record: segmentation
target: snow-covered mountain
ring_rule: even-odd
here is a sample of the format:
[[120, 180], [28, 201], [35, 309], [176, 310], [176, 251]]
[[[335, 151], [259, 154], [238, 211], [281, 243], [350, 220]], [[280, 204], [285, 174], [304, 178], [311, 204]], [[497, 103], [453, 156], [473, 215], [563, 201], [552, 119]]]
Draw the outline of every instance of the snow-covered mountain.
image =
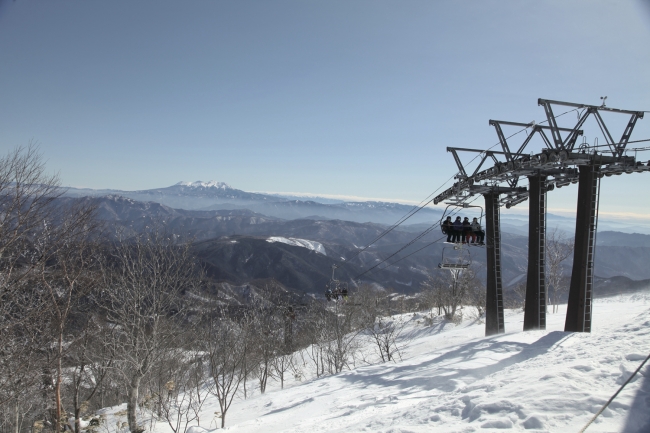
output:
[[229, 185], [223, 182], [211, 181], [207, 182], [199, 181], [192, 182], [182, 181], [176, 184], [175, 186], [183, 186], [195, 188], [212, 188], [225, 189], [223, 190], [229, 189], [233, 189]]
[[[400, 341], [404, 346], [401, 361], [379, 363], [370, 339], [362, 340], [362, 354], [350, 369], [335, 375], [316, 378], [307, 355], [295, 357], [300, 373], [286, 379], [284, 391], [277, 382], [269, 382], [266, 394], [260, 395], [252, 378], [249, 384], [248, 398], [238, 395], [228, 412], [225, 431], [242, 433], [383, 432], [494, 432], [498, 431], [533, 432], [579, 432], [642, 363], [650, 350], [650, 293], [595, 300], [593, 331], [589, 333], [564, 333], [563, 329], [566, 305], [561, 306], [559, 313], [547, 316], [547, 330], [522, 332], [522, 311], [506, 310], [504, 335], [484, 337], [484, 324], [471, 318], [457, 325], [422, 312], [403, 316], [409, 323]], [[650, 365], [646, 365], [585, 432], [650, 432]], [[217, 432], [219, 407], [214, 397], [208, 394], [198, 419], [189, 423], [188, 433]], [[121, 433], [115, 428], [125, 421], [125, 413], [124, 405], [102, 410], [105, 433]], [[144, 409], [140, 415], [150, 431], [173, 433], [167, 422], [153, 417]]]

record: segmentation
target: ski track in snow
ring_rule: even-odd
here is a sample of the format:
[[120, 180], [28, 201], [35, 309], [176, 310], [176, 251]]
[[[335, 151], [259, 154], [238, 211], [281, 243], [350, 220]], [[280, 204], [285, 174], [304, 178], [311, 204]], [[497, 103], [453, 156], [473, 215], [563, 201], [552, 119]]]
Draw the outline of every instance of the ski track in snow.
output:
[[[512, 431], [578, 432], [614, 393], [650, 352], [650, 294], [595, 300], [593, 333], [563, 333], [566, 305], [560, 307], [560, 313], [547, 315], [547, 330], [522, 332], [523, 312], [506, 310], [506, 334], [484, 338], [484, 324], [467, 321], [458, 326], [438, 320], [431, 326], [425, 326], [425, 313], [410, 315], [412, 339], [402, 361], [364, 366], [332, 376], [309, 380], [303, 383], [289, 382], [289, 387], [281, 391], [278, 384], [270, 384], [266, 394], [236, 400], [228, 412], [225, 431], [246, 433], [313, 432], [373, 432], [394, 433]], [[647, 432], [650, 425], [650, 365], [642, 370], [586, 432]], [[202, 426], [207, 429], [219, 405], [211, 398], [203, 409]], [[161, 420], [154, 424], [153, 432], [172, 433]], [[190, 433], [203, 433], [205, 429], [195, 426]], [[108, 427], [115, 425], [115, 418], [109, 417]], [[125, 409], [123, 405], [106, 412]]]

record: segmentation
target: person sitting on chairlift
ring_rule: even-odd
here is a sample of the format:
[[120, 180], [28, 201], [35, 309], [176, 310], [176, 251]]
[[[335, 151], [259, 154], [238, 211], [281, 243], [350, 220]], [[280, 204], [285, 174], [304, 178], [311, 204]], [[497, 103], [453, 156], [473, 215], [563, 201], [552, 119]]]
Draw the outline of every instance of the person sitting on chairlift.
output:
[[331, 301], [332, 299], [332, 290], [328, 287], [325, 293], [325, 294], [327, 301]]
[[453, 243], [457, 243], [461, 241], [461, 234], [464, 243], [465, 237], [463, 231], [463, 226], [460, 215], [458, 216], [454, 222], [453, 225]]
[[451, 216], [448, 216], [446, 220], [443, 222], [442, 227], [442, 232], [447, 235], [447, 239], [446, 242], [452, 242], [453, 230], [453, 223], [451, 219]]
[[348, 295], [348, 291], [347, 287], [344, 286], [341, 291], [342, 296], [344, 300], [347, 300]]
[[465, 243], [469, 244], [470, 243], [470, 239], [472, 236], [472, 231], [471, 224], [468, 217], [465, 217], [462, 224], [463, 226], [463, 231], [462, 236], [464, 245]]
[[473, 220], [471, 224], [471, 227], [473, 235], [472, 235], [474, 240], [477, 240], [479, 245], [484, 245], [484, 241], [485, 233], [482, 229], [480, 224], [477, 219], [478, 218], [473, 218]]

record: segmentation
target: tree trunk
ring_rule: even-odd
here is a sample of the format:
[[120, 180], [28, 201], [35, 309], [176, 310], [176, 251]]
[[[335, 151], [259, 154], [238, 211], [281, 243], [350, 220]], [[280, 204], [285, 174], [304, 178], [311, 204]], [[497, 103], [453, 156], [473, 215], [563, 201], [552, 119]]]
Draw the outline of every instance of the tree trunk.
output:
[[74, 424], [75, 433], [81, 433], [80, 422], [80, 413], [81, 411], [79, 403], [79, 388], [78, 384], [74, 384], [77, 385], [77, 386], [74, 392], [73, 398], [74, 414], [74, 418], [75, 426]]
[[138, 397], [140, 381], [141, 381], [141, 376], [137, 375], [134, 375], [129, 385], [127, 407], [127, 417], [130, 433], [138, 433], [142, 430], [137, 426], [136, 414]]
[[15, 411], [15, 433], [19, 433], [20, 429], [19, 421], [20, 417], [19, 406], [19, 402], [18, 398], [16, 398]]
[[55, 432], [58, 433], [61, 431], [62, 417], [61, 391], [62, 361], [62, 331], [59, 333], [58, 344], [57, 376], [55, 387], [56, 416], [55, 423]]
[[244, 394], [244, 399], [247, 399], [247, 395], [246, 378], [246, 373], [244, 372], [243, 388]]
[[261, 394], [265, 393], [268, 375], [268, 365], [265, 365], [263, 371], [261, 371], [260, 380], [259, 378], [260, 390]]

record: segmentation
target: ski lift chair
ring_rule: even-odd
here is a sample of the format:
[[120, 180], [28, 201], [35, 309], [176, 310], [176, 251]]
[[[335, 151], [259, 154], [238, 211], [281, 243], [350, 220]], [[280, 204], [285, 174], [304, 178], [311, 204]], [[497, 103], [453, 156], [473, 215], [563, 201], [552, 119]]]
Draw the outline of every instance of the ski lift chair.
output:
[[[461, 205], [452, 204], [448, 204], [440, 220], [439, 224], [442, 234], [446, 235], [448, 234], [444, 231], [443, 224], [445, 220], [448, 216], [452, 216], [452, 212], [450, 211], [450, 207], [459, 207], [464, 209], [471, 208], [476, 208], [480, 209], [480, 216], [478, 217], [481, 227], [483, 227], [483, 223], [484, 211], [482, 206], [465, 204]], [[477, 244], [466, 244], [473, 246], [484, 246]], [[447, 241], [443, 243], [448, 243]]]

